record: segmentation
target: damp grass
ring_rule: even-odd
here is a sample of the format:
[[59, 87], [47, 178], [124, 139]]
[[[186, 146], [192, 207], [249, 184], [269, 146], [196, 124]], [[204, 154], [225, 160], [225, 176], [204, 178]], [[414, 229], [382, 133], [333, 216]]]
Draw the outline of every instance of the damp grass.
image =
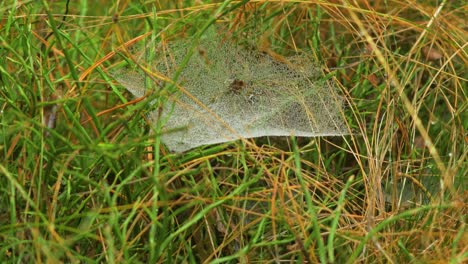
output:
[[[466, 262], [466, 208], [467, 142], [466, 31], [463, 21], [467, 6], [460, 1], [378, 1], [371, 5], [367, 1], [339, 2], [310, 1], [306, 4], [295, 1], [159, 1], [144, 4], [123, 0], [117, 4], [106, 1], [32, 1], [28, 2], [2, 1], [0, 5], [0, 263], [22, 262], [151, 263], [162, 262], [185, 263], [267, 263], [279, 261], [301, 263], [383, 263]], [[165, 92], [135, 98], [113, 79], [111, 73], [131, 59], [132, 49], [194, 35], [213, 23], [237, 39], [280, 58], [295, 49], [306, 50], [315, 58], [323, 76], [332, 77], [346, 103], [343, 115], [351, 134], [332, 138], [261, 138], [201, 147], [182, 154], [170, 153], [159, 139], [162, 127], [151, 123], [147, 115], [160, 107], [155, 101]], [[151, 76], [146, 84], [149, 88], [158, 76]]]

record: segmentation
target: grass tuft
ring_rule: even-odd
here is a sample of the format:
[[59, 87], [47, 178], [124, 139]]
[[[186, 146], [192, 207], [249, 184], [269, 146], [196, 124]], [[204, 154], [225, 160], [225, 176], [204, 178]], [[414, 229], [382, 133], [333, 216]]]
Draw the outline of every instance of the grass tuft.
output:
[[[463, 263], [468, 261], [466, 227], [468, 130], [466, 6], [462, 1], [288, 1], [155, 1], [144, 3], [126, 0], [112, 2], [102, 1], [1, 1], [0, 6], [0, 214], [0, 263], [32, 262], [181, 263], [262, 263], [285, 262], [308, 263], [415, 263], [438, 262]], [[346, 101], [345, 117], [351, 134], [338, 138], [260, 138], [198, 148], [183, 154], [169, 153], [159, 138], [162, 124], [152, 124], [146, 116], [159, 105], [151, 103], [163, 97], [163, 92], [133, 98], [110, 74], [131, 60], [132, 51], [152, 43], [200, 35], [214, 25], [237, 41], [282, 58], [297, 50], [308, 50], [317, 63], [324, 78], [332, 78]], [[150, 87], [159, 76], [152, 76], [146, 84]]]

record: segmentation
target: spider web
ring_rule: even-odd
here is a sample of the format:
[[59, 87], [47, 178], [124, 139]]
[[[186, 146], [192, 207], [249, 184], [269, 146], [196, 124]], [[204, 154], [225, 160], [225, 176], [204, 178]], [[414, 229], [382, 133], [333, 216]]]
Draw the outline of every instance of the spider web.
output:
[[[336, 95], [336, 90], [331, 82], [321, 80], [314, 63], [307, 56], [299, 54], [280, 62], [263, 53], [243, 48], [226, 41], [205, 38], [200, 41], [189, 61], [181, 71], [177, 83], [184, 90], [170, 95], [160, 115], [166, 120], [161, 139], [171, 151], [182, 152], [203, 145], [227, 142], [242, 138], [251, 138], [265, 136], [301, 136], [305, 137], [326, 136], [335, 136], [348, 134], [341, 113], [342, 100]], [[189, 41], [176, 41], [167, 45], [154, 47], [155, 57], [154, 70], [170, 78], [177, 71], [188, 52], [191, 45]], [[135, 96], [140, 97], [145, 94], [144, 83], [144, 75], [130, 70], [122, 70], [113, 76]], [[156, 121], [159, 113], [152, 113], [151, 118]], [[154, 89], [161, 89], [162, 84], [155, 84]]]

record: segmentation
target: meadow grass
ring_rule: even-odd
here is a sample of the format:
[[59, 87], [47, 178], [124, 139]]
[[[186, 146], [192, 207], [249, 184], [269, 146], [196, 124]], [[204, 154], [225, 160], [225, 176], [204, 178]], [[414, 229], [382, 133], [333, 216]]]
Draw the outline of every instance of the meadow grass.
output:
[[[466, 203], [467, 147], [467, 57], [466, 6], [460, 1], [330, 1], [137, 1], [3, 1], [0, 5], [0, 173], [0, 263], [59, 263], [63, 262], [130, 263], [277, 263], [281, 262], [310, 263], [462, 263], [467, 261]], [[350, 135], [332, 138], [263, 138], [202, 147], [182, 154], [169, 153], [157, 135], [162, 127], [146, 118], [159, 105], [152, 103], [161, 97], [160, 92], [136, 99], [114, 80], [111, 73], [129, 61], [132, 48], [189, 36], [199, 36], [214, 24], [240, 41], [253, 39], [258, 49], [284, 56], [296, 49], [307, 50], [316, 60], [324, 77], [333, 79], [346, 102], [345, 116]]]

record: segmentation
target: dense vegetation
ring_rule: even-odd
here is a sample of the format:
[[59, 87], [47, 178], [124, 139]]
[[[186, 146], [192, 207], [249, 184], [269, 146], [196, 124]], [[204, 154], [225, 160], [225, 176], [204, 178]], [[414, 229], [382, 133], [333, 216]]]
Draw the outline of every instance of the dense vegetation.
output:
[[[0, 2], [0, 109], [0, 263], [48, 262], [211, 263], [317, 262], [412, 263], [440, 262], [461, 263], [467, 260], [466, 207], [467, 143], [467, 58], [466, 5], [461, 1], [418, 1], [414, 0], [364, 1], [205, 1], [201, 0], [149, 1], [7, 1]], [[157, 108], [165, 90], [136, 99], [113, 79], [112, 72], [132, 62], [132, 49], [190, 36], [195, 38], [212, 25], [222, 29], [241, 44], [250, 45], [279, 59], [297, 50], [305, 50], [316, 60], [323, 78], [334, 81], [345, 101], [344, 117], [350, 134], [342, 137], [292, 138], [259, 138], [201, 147], [182, 154], [170, 153], [160, 141], [161, 128], [146, 117]], [[160, 78], [172, 78], [155, 74], [146, 81], [149, 88]], [[175, 89], [168, 80], [166, 89]]]

